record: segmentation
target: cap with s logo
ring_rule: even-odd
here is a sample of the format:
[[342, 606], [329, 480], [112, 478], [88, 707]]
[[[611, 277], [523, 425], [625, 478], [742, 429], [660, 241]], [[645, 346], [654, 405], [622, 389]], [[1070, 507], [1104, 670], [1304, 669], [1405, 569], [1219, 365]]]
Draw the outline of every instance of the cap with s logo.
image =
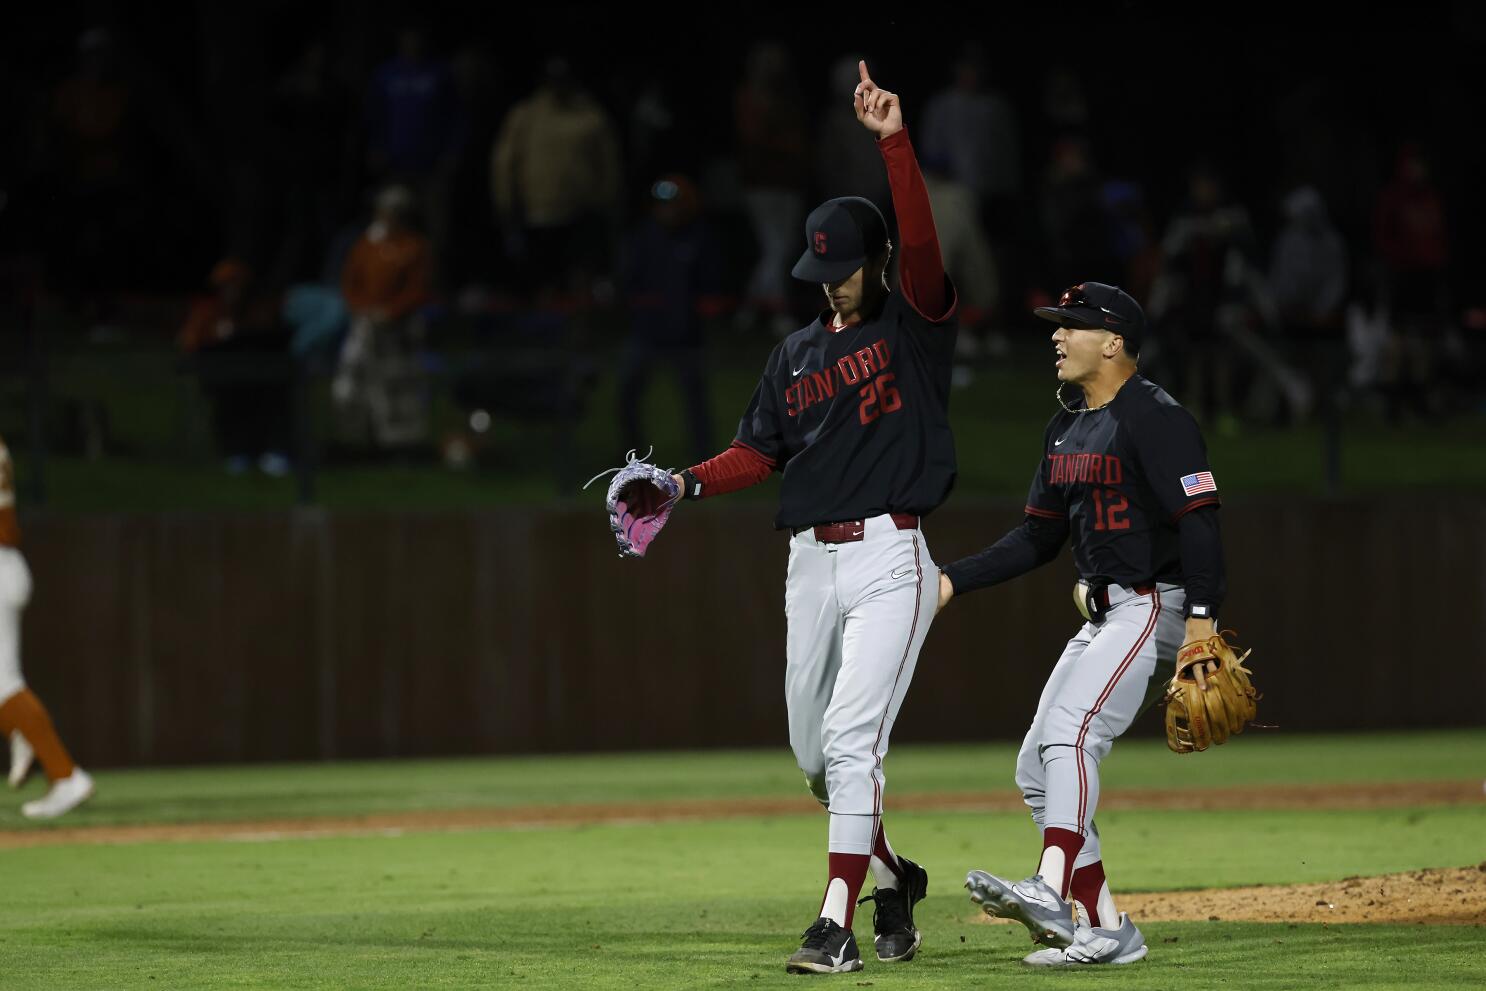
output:
[[831, 283], [847, 278], [887, 247], [887, 228], [881, 213], [871, 201], [860, 197], [842, 197], [827, 201], [812, 211], [805, 225], [807, 248], [791, 270], [795, 278], [810, 282]]

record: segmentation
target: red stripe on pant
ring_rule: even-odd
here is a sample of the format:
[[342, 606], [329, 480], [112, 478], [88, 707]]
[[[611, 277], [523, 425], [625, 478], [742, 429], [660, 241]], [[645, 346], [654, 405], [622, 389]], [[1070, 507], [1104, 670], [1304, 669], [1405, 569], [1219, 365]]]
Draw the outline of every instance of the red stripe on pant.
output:
[[1114, 672], [1092, 708], [1084, 717], [1074, 748], [1078, 771], [1079, 789], [1079, 811], [1077, 821], [1077, 830], [1080, 835], [1084, 835], [1084, 821], [1088, 797], [1087, 773], [1083, 762], [1083, 746], [1091, 720], [1100, 710], [1156, 627], [1160, 612], [1160, 595], [1158, 590], [1152, 592], [1152, 610], [1142, 634]]

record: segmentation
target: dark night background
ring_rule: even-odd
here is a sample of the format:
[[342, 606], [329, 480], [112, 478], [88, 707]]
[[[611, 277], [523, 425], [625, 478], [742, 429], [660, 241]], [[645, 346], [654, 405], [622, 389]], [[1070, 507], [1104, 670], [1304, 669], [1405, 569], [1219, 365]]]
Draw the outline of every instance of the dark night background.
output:
[[[987, 367], [1017, 369], [1043, 352], [1028, 309], [1073, 280], [1125, 284], [1147, 307], [1158, 331], [1147, 369], [1227, 436], [1326, 423], [1333, 384], [1348, 388], [1344, 420], [1395, 425], [1477, 412], [1486, 310], [1481, 286], [1485, 91], [1475, 74], [1486, 18], [1473, 4], [1399, 5], [1323, 19], [1298, 6], [1249, 6], [1236, 13], [1152, 4], [1042, 4], [1033, 12], [951, 7], [750, 9], [259, 3], [65, 4], [17, 9], [0, 45], [6, 140], [0, 147], [0, 254], [7, 292], [9, 404], [1, 430], [62, 458], [75, 454], [271, 465], [273, 475], [396, 454], [516, 472], [464, 418], [484, 410], [503, 423], [499, 392], [516, 414], [571, 426], [561, 444], [585, 462], [634, 443], [640, 408], [677, 422], [673, 462], [725, 445], [743, 389], [774, 341], [814, 307], [815, 290], [768, 268], [768, 226], [793, 253], [804, 211], [824, 197], [858, 189], [838, 140], [862, 155], [863, 135], [839, 127], [848, 96], [831, 88], [838, 58], [865, 55], [879, 84], [900, 92], [921, 162], [963, 192], [978, 179], [947, 160], [958, 142], [981, 140], [1012, 177], [998, 191], [970, 190], [964, 228], [990, 247], [985, 262], [950, 264], [964, 296], [961, 386]], [[430, 261], [408, 311], [379, 331], [423, 377], [408, 430], [335, 431], [314, 418], [344, 357], [344, 334], [369, 305], [338, 297], [348, 254], [389, 184], [410, 194], [402, 206]], [[548, 80], [555, 59], [566, 60], [565, 85], [596, 102], [594, 129], [613, 145], [615, 187], [554, 228], [537, 230], [521, 210], [495, 208], [491, 156], [516, 108]], [[36, 386], [42, 366], [79, 368], [123, 349], [161, 382], [195, 375], [194, 405], [139, 413], [127, 387], [91, 398], [60, 372]], [[1330, 274], [1345, 287], [1320, 313], [1297, 315], [1281, 292], [1286, 197], [1311, 189], [1340, 248], [1328, 262], [1305, 246], [1291, 296], [1304, 302]], [[955, 119], [932, 140], [925, 117], [966, 56], [979, 58], [978, 99], [993, 101], [1005, 129], [989, 140]], [[679, 275], [668, 251], [692, 249], [654, 225], [653, 183], [666, 174], [695, 183], [686, 229], [713, 264]], [[1225, 209], [1239, 225], [1175, 255], [1172, 231]], [[681, 410], [645, 397], [650, 366], [678, 368]], [[764, 62], [776, 73], [751, 135], [740, 96]], [[201, 435], [130, 427], [170, 418], [211, 422]], [[1394, 219], [1434, 212], [1405, 235], [1383, 233], [1389, 201]], [[556, 374], [568, 399], [537, 406], [522, 396], [549, 388]], [[387, 95], [413, 75], [434, 89], [414, 100]], [[792, 199], [766, 211], [749, 199], [762, 184]], [[398, 59], [410, 31], [420, 36], [416, 74]], [[1272, 396], [1304, 379], [1315, 393], [1288, 405]], [[1211, 202], [1195, 206], [1194, 170], [1212, 177]], [[1221, 307], [1259, 345], [1233, 346]], [[292, 414], [283, 381], [296, 377], [309, 391]], [[1223, 283], [1230, 252], [1244, 263], [1243, 285]], [[400, 114], [405, 148], [389, 150], [388, 120]], [[1010, 493], [1021, 485], [967, 480], [972, 491]], [[365, 396], [347, 383], [335, 401], [348, 409]], [[221, 383], [233, 367], [262, 388]], [[1201, 366], [1232, 369], [1230, 379], [1206, 381]], [[657, 317], [645, 299], [691, 314]], [[289, 311], [289, 299], [309, 298], [310, 316]], [[279, 411], [245, 427], [253, 408]], [[578, 141], [564, 153], [599, 159]]]

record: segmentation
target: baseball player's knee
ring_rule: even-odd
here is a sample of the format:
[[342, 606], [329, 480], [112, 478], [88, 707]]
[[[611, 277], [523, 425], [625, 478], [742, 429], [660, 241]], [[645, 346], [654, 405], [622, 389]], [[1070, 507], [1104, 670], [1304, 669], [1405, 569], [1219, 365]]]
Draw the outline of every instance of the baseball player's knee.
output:
[[833, 810], [852, 812], [870, 810], [873, 803], [872, 796], [878, 792], [878, 785], [874, 778], [875, 758], [868, 754], [834, 753], [826, 754], [826, 784], [832, 799], [831, 806]]
[[1059, 761], [1066, 760], [1071, 760], [1077, 756], [1086, 756], [1086, 748], [1080, 748], [1071, 743], [1051, 743], [1041, 748], [1040, 755], [1042, 778], [1045, 782], [1047, 775], [1061, 773], [1054, 769], [1054, 764]]
[[860, 754], [827, 749], [825, 760], [828, 777], [837, 780], [854, 780], [858, 778], [870, 780], [877, 762], [870, 754]]
[[1088, 709], [1082, 706], [1060, 705], [1050, 708], [1039, 729], [1037, 743], [1038, 749], [1044, 751], [1050, 746], [1074, 745], [1081, 740], [1085, 740], [1102, 732], [1101, 721], [1097, 715], [1091, 715]]

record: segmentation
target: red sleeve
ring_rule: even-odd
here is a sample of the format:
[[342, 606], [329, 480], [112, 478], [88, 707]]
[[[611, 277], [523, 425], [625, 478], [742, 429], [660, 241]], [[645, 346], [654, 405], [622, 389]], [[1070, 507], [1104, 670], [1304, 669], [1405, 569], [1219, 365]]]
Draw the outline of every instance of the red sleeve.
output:
[[750, 487], [764, 481], [774, 469], [774, 462], [741, 442], [735, 441], [728, 449], [710, 460], [689, 469], [702, 485], [701, 499], [720, 495]]
[[906, 127], [878, 143], [886, 166], [901, 241], [900, 278], [905, 299], [929, 321], [938, 322], [948, 317], [953, 309], [953, 301], [949, 298], [941, 253], [927, 191]]

